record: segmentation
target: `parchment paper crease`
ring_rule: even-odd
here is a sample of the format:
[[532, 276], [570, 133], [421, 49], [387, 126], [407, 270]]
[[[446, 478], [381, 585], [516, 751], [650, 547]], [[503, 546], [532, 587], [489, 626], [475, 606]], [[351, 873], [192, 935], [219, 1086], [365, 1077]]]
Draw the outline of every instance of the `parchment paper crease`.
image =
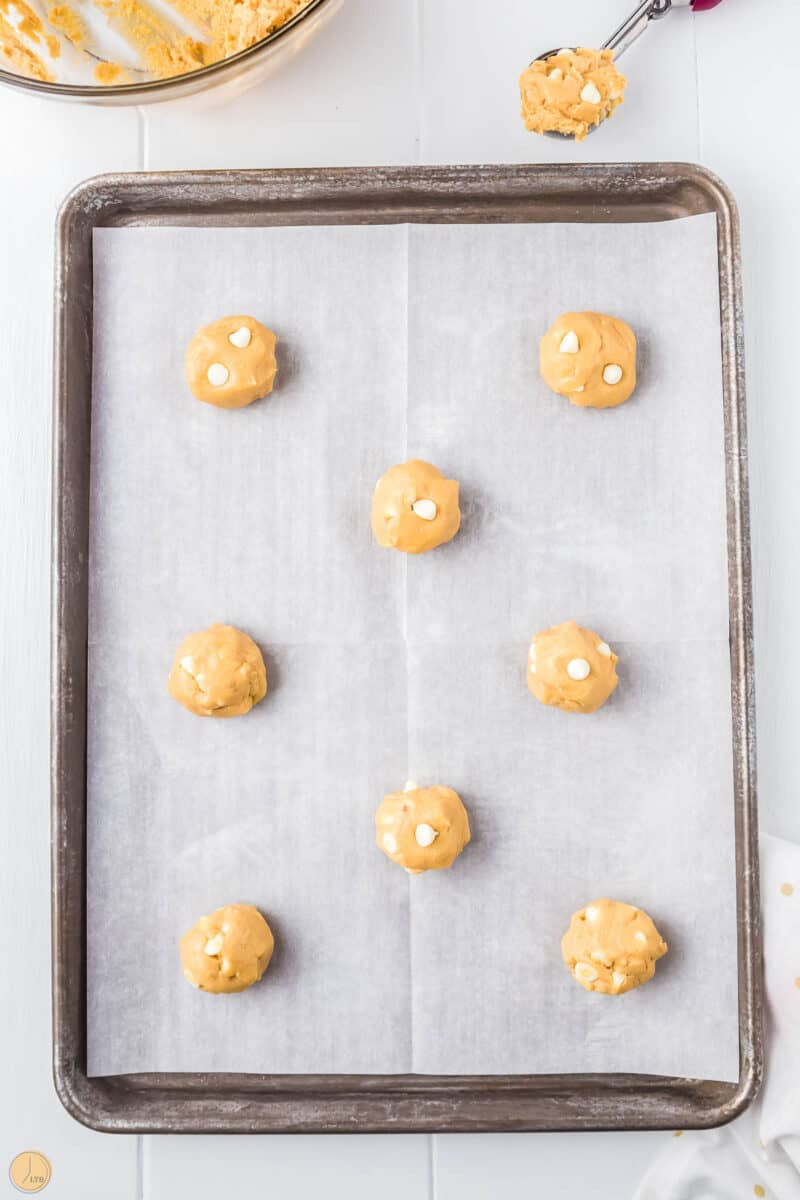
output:
[[[737, 981], [722, 399], [714, 216], [648, 225], [514, 225], [235, 229], [133, 228], [96, 231], [95, 254], [88, 784], [88, 1029], [90, 1074], [151, 1071], [510, 1073], [624, 1071], [737, 1079]], [[614, 412], [580, 411], [547, 391], [537, 375], [537, 340], [554, 316], [567, 308], [598, 308], [628, 319], [640, 338], [640, 383], [633, 400]], [[559, 940], [574, 908], [605, 894], [645, 906], [671, 944], [653, 983], [619, 999], [588, 995], [573, 982], [560, 959]], [[247, 718], [204, 722], [185, 713], [165, 691], [173, 650], [186, 633], [218, 620], [242, 626], [265, 648], [271, 692]], [[193, 401], [181, 377], [184, 347], [198, 326], [226, 313], [253, 313], [277, 331], [280, 367], [274, 396], [237, 413]], [[451, 545], [414, 560], [377, 548], [368, 529], [371, 491], [383, 469], [414, 454], [462, 481], [463, 530]], [[374, 847], [373, 813], [382, 796], [408, 779], [449, 784], [464, 795], [475, 837], [453, 870], [409, 878]], [[193, 991], [181, 977], [176, 940], [201, 913], [240, 899], [258, 904], [275, 928], [278, 950], [264, 982], [241, 996], [216, 998]], [[620, 653], [620, 688], [603, 711], [586, 718], [540, 707], [525, 689], [527, 643], [534, 630], [571, 617], [594, 628]]]

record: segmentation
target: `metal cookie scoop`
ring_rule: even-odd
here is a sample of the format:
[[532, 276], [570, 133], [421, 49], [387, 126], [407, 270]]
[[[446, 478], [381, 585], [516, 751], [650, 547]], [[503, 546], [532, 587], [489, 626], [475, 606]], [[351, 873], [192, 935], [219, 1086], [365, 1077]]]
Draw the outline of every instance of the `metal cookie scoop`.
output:
[[[615, 62], [649, 26], [651, 21], [661, 19], [676, 7], [688, 7], [696, 12], [708, 10], [717, 6], [722, 0], [642, 0], [615, 32], [602, 44], [601, 49], [613, 50]], [[534, 61], [545, 60], [562, 51], [564, 46], [540, 54]], [[546, 135], [554, 137], [570, 137], [572, 135], [549, 130]], [[592, 132], [599, 126], [595, 125], [588, 132]], [[573, 51], [577, 47], [568, 47]]]

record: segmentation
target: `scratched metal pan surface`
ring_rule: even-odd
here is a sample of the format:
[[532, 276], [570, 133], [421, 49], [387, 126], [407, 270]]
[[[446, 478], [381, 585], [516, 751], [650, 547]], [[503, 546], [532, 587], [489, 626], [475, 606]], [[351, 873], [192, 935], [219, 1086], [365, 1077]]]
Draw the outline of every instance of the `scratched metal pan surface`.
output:
[[[713, 1127], [741, 1113], [757, 1094], [763, 1070], [761, 940], [758, 886], [752, 619], [739, 230], [735, 204], [725, 185], [704, 169], [690, 164], [656, 163], [571, 166], [428, 167], [110, 175], [85, 182], [68, 197], [58, 218], [55, 305], [52, 597], [52, 856], [54, 1075], [57, 1093], [74, 1118], [98, 1130], [126, 1132], [288, 1132], [597, 1130]], [[416, 222], [634, 222], [662, 220], [709, 212], [717, 215], [726, 469], [738, 935], [740, 1071], [738, 1083], [622, 1074], [466, 1077], [197, 1074], [154, 1074], [88, 1078], [86, 1068], [86, 778], [89, 485], [92, 355], [92, 232], [99, 227], [147, 224], [249, 226]]]

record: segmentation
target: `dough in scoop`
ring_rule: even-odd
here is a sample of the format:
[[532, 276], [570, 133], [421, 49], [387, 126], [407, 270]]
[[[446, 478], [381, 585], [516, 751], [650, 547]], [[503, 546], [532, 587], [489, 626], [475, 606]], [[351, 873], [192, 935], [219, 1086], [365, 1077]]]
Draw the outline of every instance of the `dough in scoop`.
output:
[[636, 338], [630, 326], [620, 319], [592, 311], [565, 313], [558, 317], [540, 341], [540, 371], [545, 382], [553, 391], [566, 397], [576, 406], [602, 408], [617, 407], [630, 397], [636, 385]]
[[527, 129], [539, 133], [555, 132], [583, 140], [590, 129], [608, 117], [623, 100], [626, 80], [613, 63], [613, 52], [607, 49], [597, 50], [580, 48], [576, 50], [565, 49], [544, 59], [536, 59], [523, 72], [519, 79], [523, 119]]
[[257, 908], [248, 904], [233, 904], [218, 909], [209, 915], [201, 917], [197, 922], [180, 940], [180, 955], [184, 975], [188, 982], [200, 990], [216, 994], [242, 992], [260, 979], [269, 965], [274, 949], [274, 939], [270, 927]]
[[373, 496], [371, 522], [374, 535], [379, 545], [412, 554], [423, 553], [450, 541], [458, 531], [461, 519], [458, 482], [446, 479], [436, 467], [425, 461], [413, 459], [390, 468], [377, 483]]
[[414, 875], [427, 870], [449, 868], [470, 840], [470, 830], [467, 812], [458, 794], [452, 788], [437, 786], [420, 788], [409, 782], [405, 790], [386, 795], [376, 813], [376, 839], [379, 847], [390, 859]]
[[270, 393], [277, 370], [275, 353], [276, 335], [251, 316], [230, 316], [221, 318], [199, 330], [192, 339], [187, 349], [185, 363], [186, 378], [193, 395], [199, 400], [219, 407], [232, 409], [244, 407]]
[[593, 713], [606, 702], [617, 686], [618, 680], [615, 668], [618, 659], [608, 645], [596, 634], [571, 620], [534, 635], [530, 646], [527, 667], [527, 682], [529, 690], [543, 704], [557, 707], [567, 712]]
[[593, 902], [573, 915], [569, 928], [562, 938], [562, 956], [573, 976], [586, 990], [612, 995], [622, 994], [635, 988], [653, 978], [657, 960], [667, 953], [668, 948], [650, 917], [643, 911], [626, 903], [608, 899], [600, 899]]
[[169, 691], [176, 700], [196, 716], [231, 717], [245, 714], [267, 694], [266, 668], [259, 648], [247, 634], [231, 626], [216, 623], [206, 629], [189, 635], [178, 647], [168, 681]]

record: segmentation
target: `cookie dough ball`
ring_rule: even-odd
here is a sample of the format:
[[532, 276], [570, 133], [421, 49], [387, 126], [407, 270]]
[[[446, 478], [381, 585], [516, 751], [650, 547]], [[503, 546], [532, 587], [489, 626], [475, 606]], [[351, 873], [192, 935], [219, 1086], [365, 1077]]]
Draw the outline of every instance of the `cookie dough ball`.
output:
[[608, 117], [622, 101], [627, 81], [614, 65], [612, 51], [580, 48], [576, 50], [563, 50], [544, 59], [537, 59], [528, 66], [520, 77], [521, 110], [526, 129], [539, 133], [554, 132], [574, 137], [578, 141], [583, 140], [590, 129]]
[[427, 870], [449, 868], [470, 840], [470, 830], [467, 812], [458, 794], [448, 787], [436, 786], [421, 788], [409, 782], [404, 790], [386, 795], [376, 813], [375, 819], [377, 844], [386, 855], [411, 874], [417, 874]]
[[627, 903], [601, 898], [574, 914], [561, 943], [563, 959], [573, 976], [586, 990], [615, 996], [631, 990], [653, 978], [657, 960], [667, 953], [668, 948], [650, 917], [644, 912]]
[[186, 378], [193, 395], [199, 400], [219, 407], [233, 409], [244, 407], [271, 392], [277, 369], [275, 353], [276, 335], [251, 316], [230, 316], [219, 319], [199, 330], [192, 339], [187, 349], [185, 363]]
[[459, 485], [457, 481], [446, 479], [436, 467], [424, 461], [413, 459], [405, 463], [392, 466], [378, 481], [373, 495], [371, 520], [373, 532], [380, 545], [412, 554], [423, 553], [450, 541], [459, 530], [461, 518], [459, 503]]
[[527, 667], [527, 683], [532, 694], [545, 705], [554, 706], [568, 712], [593, 713], [606, 702], [617, 686], [618, 680], [615, 668], [618, 659], [606, 642], [596, 634], [571, 620], [539, 633], [533, 637], [529, 651]]
[[636, 338], [631, 328], [622, 320], [595, 312], [573, 312], [560, 315], [540, 341], [540, 371], [545, 383], [555, 392], [568, 398], [573, 404], [583, 407], [606, 408], [618, 406], [630, 397], [636, 385]]
[[217, 994], [242, 992], [260, 979], [269, 965], [274, 949], [274, 939], [271, 929], [257, 908], [248, 904], [235, 904], [225, 906], [200, 919], [180, 940], [180, 955], [184, 975], [188, 982], [199, 990]]
[[231, 717], [245, 714], [267, 694], [266, 668], [259, 648], [247, 634], [231, 626], [216, 623], [206, 629], [189, 635], [178, 647], [168, 681], [169, 691], [176, 700], [195, 715], [206, 717]]

